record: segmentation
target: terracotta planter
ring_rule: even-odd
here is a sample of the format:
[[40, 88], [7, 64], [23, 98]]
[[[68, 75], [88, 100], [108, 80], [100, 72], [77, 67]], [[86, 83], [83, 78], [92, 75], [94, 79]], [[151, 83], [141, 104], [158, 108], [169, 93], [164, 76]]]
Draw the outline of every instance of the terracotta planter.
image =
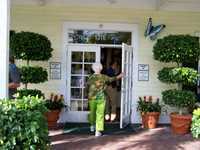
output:
[[143, 113], [141, 114], [142, 118], [142, 123], [144, 128], [152, 129], [157, 127], [157, 124], [159, 120], [160, 112], [146, 112], [148, 113]]
[[184, 134], [189, 133], [192, 119], [192, 115], [180, 115], [176, 113], [172, 113], [170, 114], [171, 124], [172, 132], [176, 134]]
[[48, 122], [48, 127], [51, 128], [56, 128], [57, 124], [57, 119], [58, 121], [59, 117], [60, 110], [52, 110], [50, 111], [45, 114]]

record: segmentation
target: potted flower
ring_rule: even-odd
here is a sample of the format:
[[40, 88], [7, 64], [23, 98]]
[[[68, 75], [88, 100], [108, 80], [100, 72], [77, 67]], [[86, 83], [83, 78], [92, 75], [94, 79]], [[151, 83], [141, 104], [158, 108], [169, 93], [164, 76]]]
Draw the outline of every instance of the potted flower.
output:
[[138, 104], [137, 106], [137, 110], [141, 112], [140, 113], [142, 118], [142, 124], [144, 128], [153, 129], [151, 128], [156, 128], [157, 124], [158, 123], [161, 110], [161, 105], [159, 103], [159, 98], [158, 98], [155, 100], [153, 100], [152, 96], [147, 97], [147, 96], [142, 97], [144, 98], [140, 97], [139, 98]]
[[190, 64], [196, 62], [198, 62], [200, 54], [199, 38], [194, 36], [186, 35], [170, 35], [158, 40], [157, 41], [154, 46], [153, 51], [155, 59], [162, 62], [168, 63], [170, 62], [174, 64], [174, 67], [166, 67], [158, 72], [158, 79], [165, 83], [178, 85], [176, 89], [166, 90], [162, 92], [162, 99], [164, 103], [172, 107], [177, 108], [177, 112], [170, 113], [171, 125], [173, 133], [180, 134], [184, 134], [188, 133], [191, 125], [192, 115], [190, 114], [188, 109], [193, 107], [195, 103], [196, 99], [195, 93], [191, 91], [183, 90], [183, 87], [188, 86], [196, 86], [199, 75], [197, 71], [192, 68], [189, 68], [189, 66], [183, 66], [183, 64]]
[[46, 116], [48, 123], [48, 127], [51, 128], [55, 128], [57, 124], [57, 120], [59, 119], [59, 115], [61, 110], [64, 106], [64, 99], [63, 95], [55, 95], [52, 93], [50, 97], [50, 98], [45, 101], [45, 105], [48, 109], [49, 110], [46, 114]]

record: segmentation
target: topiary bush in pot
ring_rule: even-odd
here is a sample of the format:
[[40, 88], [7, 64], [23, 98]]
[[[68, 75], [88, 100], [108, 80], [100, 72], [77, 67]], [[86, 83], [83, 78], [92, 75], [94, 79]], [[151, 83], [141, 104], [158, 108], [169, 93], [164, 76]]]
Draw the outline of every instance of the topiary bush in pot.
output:
[[162, 92], [162, 98], [165, 104], [174, 107], [178, 108], [178, 113], [171, 113], [170, 118], [171, 116], [171, 124], [173, 132], [180, 134], [184, 134], [188, 132], [191, 124], [191, 115], [183, 111], [186, 109], [194, 105], [196, 101], [195, 93], [188, 91], [182, 90], [183, 85], [196, 85], [199, 75], [197, 71], [191, 68], [186, 67], [182, 67], [182, 63], [185, 62], [191, 63], [189, 62], [197, 61], [200, 55], [199, 38], [194, 36], [186, 35], [170, 35], [158, 40], [157, 41], [153, 48], [154, 59], [159, 61], [168, 63], [169, 62], [175, 63], [177, 67], [166, 67], [158, 72], [158, 79], [164, 83], [173, 84], [177, 84], [177, 89], [167, 90]]
[[[24, 66], [20, 68], [21, 78], [22, 83], [25, 85], [25, 89], [20, 90], [18, 91], [20, 96], [21, 97], [23, 93], [26, 97], [28, 93], [32, 96], [37, 96], [34, 94], [38, 94], [38, 92], [32, 92], [35, 90], [29, 89], [28, 88], [28, 84], [31, 83], [37, 84], [38, 83], [42, 83], [48, 80], [48, 75], [47, 70], [41, 67], [37, 66], [31, 66], [30, 63], [32, 61], [46, 61], [50, 59], [52, 55], [51, 53], [52, 53], [51, 43], [47, 37], [43, 35], [36, 33], [30, 32], [26, 32], [22, 31], [22, 32], [15, 33], [10, 40], [10, 45], [12, 54], [14, 55], [16, 59], [20, 59], [26, 61], [26, 66]], [[44, 95], [39, 93], [39, 97]]]

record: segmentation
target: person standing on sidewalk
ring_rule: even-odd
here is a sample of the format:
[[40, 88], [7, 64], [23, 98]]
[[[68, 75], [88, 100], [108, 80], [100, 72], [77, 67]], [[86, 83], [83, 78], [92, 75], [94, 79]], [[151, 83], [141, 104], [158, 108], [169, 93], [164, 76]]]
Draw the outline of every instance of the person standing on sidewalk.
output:
[[122, 72], [120, 75], [113, 77], [109, 77], [106, 75], [101, 74], [101, 72], [103, 68], [101, 64], [102, 63], [94, 63], [92, 66], [92, 70], [95, 72], [89, 78], [87, 84], [89, 92], [88, 94], [89, 106], [90, 112], [89, 116], [90, 128], [91, 132], [94, 132], [95, 130], [95, 123], [96, 125], [96, 129], [95, 136], [100, 136], [102, 135], [102, 131], [104, 131], [104, 115], [105, 107], [106, 103], [105, 92], [107, 85], [108, 84], [115, 80], [122, 78]]
[[8, 84], [9, 92], [9, 99], [14, 99], [14, 95], [17, 91], [17, 89], [20, 85], [20, 73], [16, 65], [15, 66], [15, 61], [13, 56], [10, 56], [9, 59], [9, 86]]

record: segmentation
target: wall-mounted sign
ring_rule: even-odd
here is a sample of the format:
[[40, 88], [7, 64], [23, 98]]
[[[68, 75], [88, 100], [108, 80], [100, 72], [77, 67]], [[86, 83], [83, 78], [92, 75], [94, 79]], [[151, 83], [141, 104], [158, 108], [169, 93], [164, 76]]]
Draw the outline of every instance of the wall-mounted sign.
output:
[[149, 65], [147, 64], [138, 64], [138, 81], [149, 81]]
[[50, 79], [53, 80], [60, 80], [61, 78], [61, 63], [59, 62], [50, 62]]
[[95, 30], [74, 30], [72, 29], [68, 31], [68, 37], [69, 43], [74, 43], [91, 44], [120, 44], [124, 43], [132, 45], [131, 44], [131, 32], [121, 32], [113, 31]]

